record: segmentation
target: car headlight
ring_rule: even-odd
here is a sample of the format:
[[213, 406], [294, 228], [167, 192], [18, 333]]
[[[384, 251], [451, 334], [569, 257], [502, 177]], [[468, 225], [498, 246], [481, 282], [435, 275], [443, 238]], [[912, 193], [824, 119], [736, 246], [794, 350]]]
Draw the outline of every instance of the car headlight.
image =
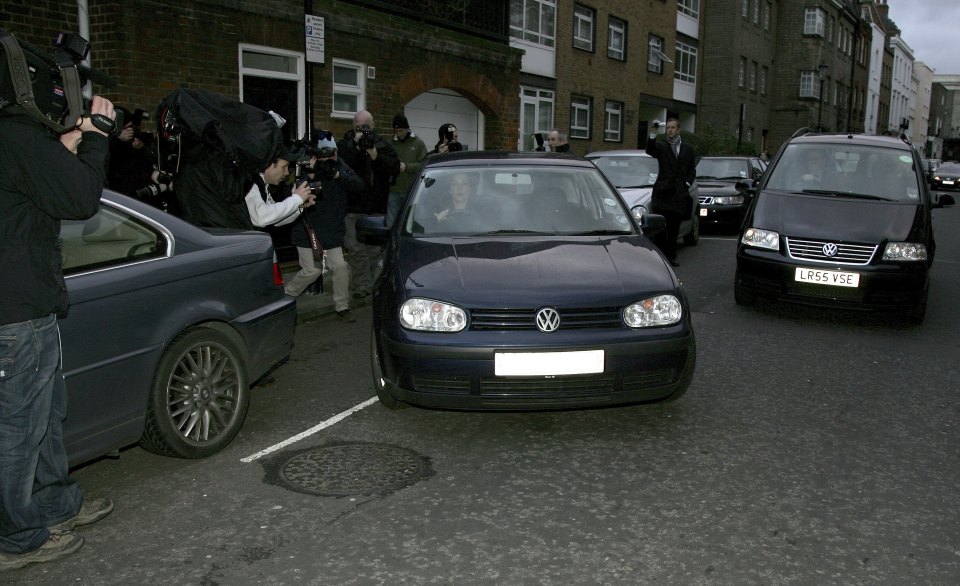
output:
[[927, 250], [925, 244], [898, 242], [891, 242], [886, 245], [882, 259], [888, 261], [927, 261]]
[[744, 198], [741, 194], [736, 196], [721, 196], [712, 198], [715, 205], [740, 205], [744, 203]]
[[760, 229], [751, 227], [745, 231], [741, 241], [745, 245], [774, 250], [779, 250], [779, 234], [774, 231]]
[[623, 315], [624, 321], [629, 327], [636, 328], [670, 325], [679, 322], [682, 316], [682, 307], [678, 298], [673, 295], [659, 295], [632, 304], [625, 308]]
[[420, 298], [411, 298], [403, 303], [400, 309], [400, 322], [406, 328], [414, 330], [440, 332], [457, 332], [463, 330], [466, 325], [466, 314], [464, 310], [456, 306], [435, 300]]

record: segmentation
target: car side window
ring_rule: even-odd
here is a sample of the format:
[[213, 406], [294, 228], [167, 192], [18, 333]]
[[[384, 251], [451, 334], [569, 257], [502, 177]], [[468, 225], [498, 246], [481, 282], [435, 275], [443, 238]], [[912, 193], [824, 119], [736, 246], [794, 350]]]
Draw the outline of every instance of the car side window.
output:
[[69, 275], [91, 270], [120, 266], [166, 255], [167, 238], [152, 226], [135, 216], [101, 203], [99, 213], [86, 220], [66, 220], [61, 222], [62, 259], [64, 274]]

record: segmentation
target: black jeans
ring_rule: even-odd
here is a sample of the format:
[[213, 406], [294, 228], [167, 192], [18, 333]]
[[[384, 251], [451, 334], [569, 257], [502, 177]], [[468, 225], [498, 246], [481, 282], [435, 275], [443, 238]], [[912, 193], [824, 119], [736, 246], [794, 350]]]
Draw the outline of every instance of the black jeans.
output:
[[666, 221], [666, 230], [656, 236], [655, 243], [667, 259], [671, 261], [675, 261], [677, 256], [677, 241], [681, 223], [687, 215], [677, 212], [661, 210], [653, 212], [658, 214], [663, 215]]

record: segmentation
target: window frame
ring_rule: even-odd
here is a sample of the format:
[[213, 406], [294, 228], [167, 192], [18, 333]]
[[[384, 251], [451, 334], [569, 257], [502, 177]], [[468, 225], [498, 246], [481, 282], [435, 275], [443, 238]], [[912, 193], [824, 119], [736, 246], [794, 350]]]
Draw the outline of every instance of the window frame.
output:
[[[608, 58], [620, 61], [627, 61], [627, 50], [628, 44], [627, 36], [628, 32], [627, 28], [628, 26], [626, 21], [617, 17], [611, 15], [608, 18], [607, 37], [608, 35], [607, 52]], [[614, 42], [617, 37], [618, 27], [619, 24], [619, 36], [621, 43], [621, 47], [619, 50], [614, 47]]]
[[664, 63], [672, 63], [672, 60], [663, 52], [665, 39], [657, 35], [650, 33], [648, 36], [648, 48], [647, 71], [663, 75]]
[[[366, 67], [363, 63], [334, 57], [331, 62], [331, 110], [330, 117], [335, 118], [352, 118], [356, 113], [366, 108]], [[356, 86], [336, 82], [335, 69], [340, 68], [356, 70], [358, 82]], [[337, 94], [357, 97], [357, 107], [356, 111], [337, 110]]]
[[804, 13], [803, 34], [806, 36], [816, 36], [825, 37], [825, 27], [826, 15], [822, 8], [815, 6], [805, 8]]
[[698, 47], [689, 43], [677, 39], [675, 42], [675, 51], [676, 55], [674, 73], [675, 80], [691, 83], [695, 84], [697, 79], [697, 69]]
[[[554, 125], [554, 116], [556, 109], [556, 91], [549, 89], [530, 86], [520, 86], [520, 110], [521, 146], [520, 150], [525, 151], [532, 150], [536, 147], [533, 134], [538, 133], [546, 134]], [[532, 128], [524, 128], [527, 124], [526, 106], [533, 105], [534, 111]], [[545, 104], [549, 104], [549, 114], [547, 121], [542, 111], [545, 107]]]
[[[588, 6], [578, 3], [574, 5], [573, 24], [573, 48], [590, 52], [595, 52], [596, 28], [596, 11]], [[588, 24], [590, 37], [586, 42], [588, 47], [578, 46], [578, 41], [584, 43], [583, 38], [578, 36], [581, 31], [581, 26], [584, 22]]]
[[[604, 142], [614, 142], [623, 143], [623, 127], [624, 123], [623, 118], [624, 106], [623, 102], [611, 100], [605, 100], [604, 107]], [[615, 120], [615, 128], [610, 124]]]
[[699, 20], [700, 0], [677, 0], [677, 8], [679, 13], [684, 14], [696, 20]]
[[[550, 48], [554, 48], [556, 44], [556, 29], [557, 11], [556, 0], [511, 0], [510, 7], [510, 13], [509, 36], [513, 38]], [[530, 28], [531, 24], [526, 20], [533, 7], [537, 8], [537, 30]], [[544, 17], [550, 15], [550, 32], [544, 32]], [[518, 14], [521, 22], [519, 26], [515, 25], [514, 20], [515, 14]], [[515, 10], [519, 7], [519, 11]]]
[[[591, 128], [593, 101], [592, 97], [584, 95], [575, 94], [571, 96], [570, 107], [570, 126], [568, 134], [568, 138], [573, 138], [590, 140], [592, 135]], [[578, 114], [584, 113], [587, 126], [575, 126], [576, 123], [580, 122]]]

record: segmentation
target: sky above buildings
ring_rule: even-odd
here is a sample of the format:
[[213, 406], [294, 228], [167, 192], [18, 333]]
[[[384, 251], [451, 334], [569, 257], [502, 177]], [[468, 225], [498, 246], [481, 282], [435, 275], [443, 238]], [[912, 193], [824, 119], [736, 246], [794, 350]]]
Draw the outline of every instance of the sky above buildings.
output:
[[915, 60], [922, 61], [935, 70], [935, 74], [960, 74], [960, 48], [956, 43], [960, 21], [960, 0], [888, 0], [889, 16], [901, 30], [901, 38], [912, 48]]

